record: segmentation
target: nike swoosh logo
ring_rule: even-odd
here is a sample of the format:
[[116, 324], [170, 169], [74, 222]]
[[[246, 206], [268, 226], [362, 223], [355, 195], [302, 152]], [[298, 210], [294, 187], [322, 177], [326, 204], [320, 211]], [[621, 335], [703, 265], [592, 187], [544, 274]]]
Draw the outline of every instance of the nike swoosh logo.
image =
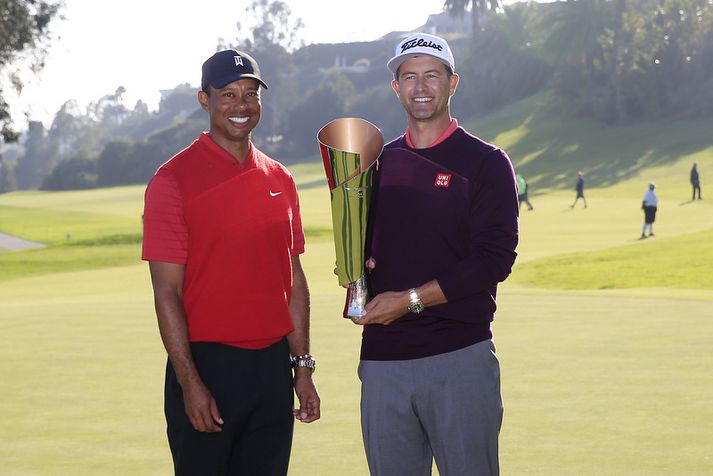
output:
[[281, 192], [272, 192], [270, 189], [269, 193], [271, 197], [275, 197], [282, 194], [283, 192], [279, 191]]

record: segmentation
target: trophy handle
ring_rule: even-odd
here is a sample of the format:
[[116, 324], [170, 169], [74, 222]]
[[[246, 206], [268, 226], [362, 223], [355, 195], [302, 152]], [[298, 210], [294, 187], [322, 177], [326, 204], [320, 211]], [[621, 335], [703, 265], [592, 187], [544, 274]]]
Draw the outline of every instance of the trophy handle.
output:
[[368, 301], [368, 290], [365, 276], [363, 273], [358, 280], [349, 284], [347, 290], [347, 294], [343, 316], [344, 318], [357, 319], [361, 317], [365, 314], [365, 306]]

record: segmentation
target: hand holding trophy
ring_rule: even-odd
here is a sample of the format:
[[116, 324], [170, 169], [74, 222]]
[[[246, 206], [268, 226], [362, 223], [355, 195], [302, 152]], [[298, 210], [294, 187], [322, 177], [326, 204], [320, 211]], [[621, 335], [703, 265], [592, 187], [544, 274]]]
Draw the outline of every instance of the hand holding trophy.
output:
[[333, 229], [339, 285], [349, 286], [343, 317], [355, 319], [363, 315], [368, 293], [364, 271], [365, 255], [364, 251], [369, 207], [374, 169], [373, 165], [383, 149], [384, 143], [382, 132], [374, 125], [364, 119], [354, 118], [340, 118], [327, 123], [319, 132], [317, 137], [330, 191]]

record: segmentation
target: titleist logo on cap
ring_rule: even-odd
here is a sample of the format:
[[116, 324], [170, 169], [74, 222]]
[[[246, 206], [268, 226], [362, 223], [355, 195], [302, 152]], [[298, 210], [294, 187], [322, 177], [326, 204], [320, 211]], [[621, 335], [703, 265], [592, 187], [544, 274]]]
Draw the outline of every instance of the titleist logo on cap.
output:
[[417, 47], [432, 48], [442, 52], [443, 46], [432, 41], [419, 38], [420, 39], [414, 39], [405, 43], [401, 45], [401, 54], [410, 49]]
[[395, 49], [395, 56], [390, 59], [387, 63], [389, 70], [396, 75], [401, 64], [409, 58], [415, 56], [431, 56], [442, 62], [453, 73], [455, 69], [454, 59], [447, 41], [443, 38], [425, 33], [414, 33], [398, 43]]

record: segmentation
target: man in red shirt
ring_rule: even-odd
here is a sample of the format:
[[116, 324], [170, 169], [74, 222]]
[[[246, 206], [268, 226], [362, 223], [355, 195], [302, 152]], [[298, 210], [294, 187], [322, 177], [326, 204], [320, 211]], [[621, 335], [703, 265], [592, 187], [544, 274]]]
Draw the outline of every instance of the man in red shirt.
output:
[[[299, 258], [305, 247], [295, 182], [286, 168], [256, 149], [249, 136], [261, 118], [260, 87], [267, 89], [254, 58], [237, 50], [222, 50], [203, 63], [199, 104], [210, 116], [210, 130], [160, 167], [146, 189], [142, 259], [149, 261], [160, 333], [168, 355], [165, 389], [165, 409], [168, 437], [177, 475], [234, 474], [287, 475], [294, 419], [309, 423], [320, 418], [320, 400], [311, 376], [316, 363], [309, 353], [309, 291]], [[293, 388], [299, 400], [299, 408], [293, 410]]]

